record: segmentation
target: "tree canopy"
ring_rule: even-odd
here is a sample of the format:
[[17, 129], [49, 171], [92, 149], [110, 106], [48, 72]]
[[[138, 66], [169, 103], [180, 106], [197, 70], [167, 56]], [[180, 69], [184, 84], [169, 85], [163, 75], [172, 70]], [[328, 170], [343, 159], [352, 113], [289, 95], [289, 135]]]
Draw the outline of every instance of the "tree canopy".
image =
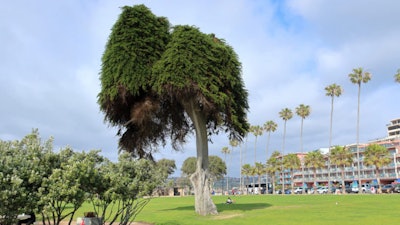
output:
[[171, 27], [167, 18], [155, 16], [145, 5], [137, 5], [132, 7], [126, 6], [122, 8], [122, 12], [113, 27], [102, 58], [101, 79], [101, 90], [98, 96], [98, 102], [107, 122], [119, 128], [119, 144], [121, 149], [131, 152], [140, 157], [151, 157], [156, 147], [160, 144], [165, 144], [166, 137], [171, 137], [174, 149], [178, 149], [179, 143], [183, 143], [187, 134], [194, 129], [191, 122], [187, 116], [189, 101], [200, 108], [206, 119], [208, 133], [218, 133], [221, 129], [229, 133], [230, 137], [240, 140], [248, 128], [245, 122], [246, 112], [248, 108], [247, 95], [241, 76], [241, 65], [235, 52], [224, 40], [216, 38], [214, 34], [203, 34], [198, 28], [191, 26], [177, 26]]

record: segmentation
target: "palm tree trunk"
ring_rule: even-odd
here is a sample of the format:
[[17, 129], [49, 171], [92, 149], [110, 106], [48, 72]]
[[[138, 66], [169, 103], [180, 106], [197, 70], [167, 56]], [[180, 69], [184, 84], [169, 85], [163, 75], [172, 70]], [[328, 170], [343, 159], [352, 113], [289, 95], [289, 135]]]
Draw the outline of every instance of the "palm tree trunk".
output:
[[281, 160], [282, 158], [281, 167], [282, 183], [282, 194], [284, 194], [284, 188], [285, 184], [284, 171], [283, 160], [284, 154], [285, 144], [286, 128], [286, 121], [285, 119], [284, 126], [283, 142], [282, 145], [282, 153]]
[[331, 172], [330, 154], [332, 143], [332, 130], [333, 118], [334, 98], [332, 95], [331, 103], [331, 107], [330, 124], [330, 134], [329, 139], [328, 156], [328, 192], [330, 192], [331, 188], [331, 175], [330, 170]]
[[[301, 153], [303, 153], [303, 122], [304, 120], [302, 116], [301, 125], [300, 139]], [[304, 188], [304, 166], [303, 162], [301, 162], [302, 178], [302, 188]]]
[[360, 163], [359, 146], [359, 127], [360, 109], [360, 99], [361, 87], [361, 83], [359, 83], [358, 86], [358, 100], [357, 117], [357, 162], [358, 180], [358, 185], [359, 191], [361, 188], [361, 184], [360, 167]]
[[[268, 160], [268, 151], [269, 147], [270, 137], [271, 132], [268, 132], [267, 146], [266, 151], [266, 163]], [[266, 172], [266, 194], [270, 193], [269, 192], [268, 181], [268, 172]]]
[[293, 189], [294, 189], [293, 176], [294, 173], [292, 168], [290, 172], [291, 174], [291, 194], [294, 194]]
[[342, 179], [342, 193], [345, 194], [346, 194], [345, 185], [345, 166], [343, 166], [342, 169], [341, 173]]
[[317, 192], [317, 181], [316, 177], [317, 171], [315, 170], [317, 170], [315, 167], [314, 172], [314, 194], [318, 193]]
[[382, 189], [381, 191], [380, 176], [379, 167], [376, 167], [375, 174], [376, 174], [376, 178], [378, 183], [378, 191], [377, 189], [378, 193], [381, 193]]
[[240, 143], [240, 182], [239, 187], [240, 193], [243, 193], [242, 186], [243, 188], [242, 175], [242, 146]]

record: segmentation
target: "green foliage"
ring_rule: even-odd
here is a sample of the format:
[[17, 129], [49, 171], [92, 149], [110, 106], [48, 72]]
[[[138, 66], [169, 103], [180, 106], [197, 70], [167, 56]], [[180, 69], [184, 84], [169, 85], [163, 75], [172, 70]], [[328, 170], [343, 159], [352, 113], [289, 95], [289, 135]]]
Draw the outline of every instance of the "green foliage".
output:
[[40, 198], [38, 192], [43, 178], [49, 175], [49, 166], [47, 163], [51, 156], [47, 156], [47, 153], [51, 155], [52, 147], [52, 138], [42, 143], [37, 130], [33, 130], [31, 134], [28, 135], [19, 141], [0, 141], [0, 215], [4, 215], [5, 219], [5, 224], [12, 223], [14, 218], [20, 213], [27, 212], [37, 208], [37, 202]]
[[300, 168], [301, 164], [299, 157], [298, 158], [297, 154], [291, 153], [284, 156], [283, 159], [284, 168], [289, 169], [292, 171]]
[[194, 27], [176, 25], [170, 32], [168, 19], [154, 16], [143, 4], [131, 7], [123, 7], [123, 11], [113, 28], [102, 59], [101, 86], [98, 101], [107, 121], [112, 125], [119, 127], [120, 143], [120, 148], [128, 151], [140, 157], [150, 157], [154, 148], [159, 144], [165, 144], [165, 137], [171, 137], [173, 146], [176, 150], [179, 144], [184, 142], [186, 135], [194, 129], [185, 112], [185, 103], [192, 102], [199, 108], [206, 119], [208, 133], [218, 133], [221, 129], [229, 133], [231, 139], [241, 140], [248, 128], [245, 118], [248, 107], [247, 98], [248, 94], [244, 87], [241, 75], [241, 65], [236, 54], [230, 46], [213, 35], [204, 34]]
[[[122, 154], [118, 163], [113, 163], [99, 155], [99, 150], [78, 153], [69, 147], [62, 148], [58, 153], [53, 152], [52, 138], [44, 142], [41, 141], [38, 131], [35, 130], [20, 141], [0, 141], [0, 214], [2, 218], [1, 225], [16, 224], [15, 218], [18, 214], [33, 211], [41, 216], [43, 224], [58, 224], [63, 220], [69, 219], [71, 223], [76, 212], [82, 205], [84, 201], [89, 200], [94, 204], [94, 208], [98, 215], [106, 219], [105, 215], [118, 215], [113, 220], [119, 220], [122, 225], [132, 221], [150, 199], [143, 196], [151, 196], [154, 189], [165, 180], [165, 174], [172, 171], [162, 172], [165, 168], [155, 166], [154, 162], [147, 160], [138, 160], [127, 154]], [[106, 208], [113, 203], [118, 205], [116, 212]]]
[[[227, 171], [226, 163], [219, 157], [217, 156], [209, 156], [209, 172], [211, 176], [213, 181], [223, 178], [224, 175], [226, 175]], [[184, 176], [189, 177], [196, 171], [196, 164], [197, 162], [196, 157], [188, 157], [183, 163], [181, 169], [182, 172]]]
[[334, 148], [330, 150], [330, 159], [332, 164], [343, 168], [352, 164], [353, 160], [353, 154], [350, 149], [342, 146], [335, 146]]
[[368, 166], [374, 166], [379, 169], [388, 164], [392, 161], [391, 160], [389, 152], [387, 148], [381, 145], [376, 144], [372, 144], [368, 146], [364, 152], [364, 164]]
[[[109, 112], [109, 101], [123, 101], [117, 103], [121, 104], [125, 100], [130, 97], [140, 96], [144, 91], [148, 91], [151, 86], [151, 70], [153, 63], [159, 59], [164, 50], [169, 38], [169, 23], [167, 19], [162, 17], [156, 17], [145, 5], [138, 5], [133, 7], [127, 6], [122, 7], [122, 12], [113, 27], [107, 43], [105, 51], [102, 58], [102, 69], [101, 73], [102, 89], [99, 95], [99, 102], [103, 111]], [[121, 122], [119, 117], [110, 116], [108, 121], [117, 123]], [[128, 113], [130, 107], [128, 104]]]

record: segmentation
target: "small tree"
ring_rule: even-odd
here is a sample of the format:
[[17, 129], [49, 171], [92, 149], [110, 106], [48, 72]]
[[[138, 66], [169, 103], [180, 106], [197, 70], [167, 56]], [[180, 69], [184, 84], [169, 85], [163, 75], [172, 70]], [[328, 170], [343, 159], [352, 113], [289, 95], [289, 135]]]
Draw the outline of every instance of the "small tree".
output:
[[95, 182], [95, 175], [96, 169], [95, 165], [98, 157], [98, 151], [92, 151], [88, 153], [74, 153], [72, 149], [68, 147], [66, 147], [58, 154], [61, 164], [59, 168], [54, 168], [51, 174], [48, 178], [43, 179], [43, 184], [40, 190], [41, 197], [40, 202], [44, 207], [42, 214], [44, 225], [47, 218], [48, 224], [54, 224], [58, 225], [64, 218], [69, 218], [69, 223], [71, 223], [75, 213], [86, 199], [86, 194]]
[[17, 215], [24, 212], [31, 212], [32, 210], [36, 213], [40, 212], [43, 206], [39, 204], [40, 196], [38, 192], [44, 178], [48, 177], [52, 170], [52, 168], [56, 163], [53, 152], [53, 137], [43, 142], [42, 143], [38, 130], [36, 129], [20, 140], [10, 141], [0, 141], [0, 215], [2, 215], [2, 225], [15, 224]]
[[[226, 164], [220, 157], [216, 156], [209, 156], [209, 158], [210, 166], [209, 164], [210, 178], [211, 184], [210, 189], [214, 186], [213, 183], [218, 180], [223, 178], [225, 174], [226, 176], [227, 170]], [[196, 158], [194, 157], [188, 157], [183, 163], [181, 170], [183, 172], [184, 176], [189, 177], [196, 171]]]
[[256, 163], [254, 167], [254, 174], [257, 175], [258, 179], [258, 193], [261, 194], [261, 175], [264, 174], [265, 174], [265, 165], [260, 162], [256, 162]]
[[341, 173], [342, 189], [342, 193], [346, 193], [345, 188], [345, 170], [346, 166], [348, 166], [352, 165], [353, 161], [353, 154], [349, 148], [341, 146], [335, 146], [330, 152], [330, 158], [333, 164], [341, 168]]
[[380, 170], [383, 166], [388, 165], [391, 161], [388, 149], [385, 147], [381, 145], [376, 144], [372, 144], [368, 146], [364, 152], [364, 164], [368, 166], [375, 166], [375, 174], [379, 187], [379, 192], [381, 191], [380, 182]]
[[305, 163], [306, 167], [311, 168], [313, 169], [314, 175], [314, 194], [316, 194], [317, 180], [316, 173], [317, 175], [317, 169], [321, 168], [323, 167], [325, 162], [324, 157], [320, 151], [318, 150], [314, 151], [312, 151], [307, 153], [305, 157]]
[[[291, 188], [292, 190], [294, 189], [294, 185], [293, 178], [294, 170], [298, 169], [301, 167], [301, 163], [299, 157], [295, 154], [291, 153], [293, 154], [288, 154], [284, 156], [283, 161], [284, 167], [285, 169], [289, 169], [290, 173], [291, 184]], [[294, 194], [293, 190], [291, 193]]]
[[[247, 179], [247, 184], [249, 184], [249, 177], [252, 173], [252, 168], [250, 164], [244, 164], [241, 169], [241, 173], [247, 178], [246, 181]], [[248, 189], [247, 187], [246, 193], [247, 193]], [[248, 188], [248, 185], [247, 186]]]
[[267, 173], [271, 176], [273, 186], [272, 193], [275, 194], [275, 188], [276, 184], [275, 177], [276, 179], [276, 174], [277, 172], [278, 174], [282, 167], [281, 164], [282, 164], [281, 155], [279, 151], [274, 151], [271, 155], [266, 164], [266, 169]]
[[[163, 182], [163, 188], [165, 188], [169, 189], [169, 187], [172, 186], [168, 184], [170, 182], [166, 179], [172, 174], [173, 174], [176, 168], [176, 165], [174, 160], [164, 159], [160, 159], [160, 160], [156, 162], [156, 168], [158, 168], [158, 170], [162, 178]], [[169, 191], [168, 189], [167, 191]], [[172, 185], [173, 186], [173, 183]]]
[[130, 224], [151, 199], [149, 196], [151, 196], [155, 188], [162, 183], [163, 177], [155, 167], [155, 163], [149, 160], [133, 158], [130, 154], [124, 153], [119, 156], [119, 160], [115, 167], [113, 178], [111, 181], [112, 182], [112, 186], [109, 192], [112, 193], [113, 199], [117, 207], [114, 215], [111, 219], [110, 224], [116, 222], [118, 218], [122, 221], [118, 223], [123, 225]]

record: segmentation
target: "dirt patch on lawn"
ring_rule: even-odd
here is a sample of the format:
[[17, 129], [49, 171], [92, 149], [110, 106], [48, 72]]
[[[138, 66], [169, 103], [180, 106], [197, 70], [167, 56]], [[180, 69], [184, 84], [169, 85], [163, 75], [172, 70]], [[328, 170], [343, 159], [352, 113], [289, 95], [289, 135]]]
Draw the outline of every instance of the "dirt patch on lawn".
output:
[[216, 221], [217, 220], [222, 220], [229, 219], [242, 216], [242, 214], [230, 214], [228, 215], [218, 215], [214, 217]]

